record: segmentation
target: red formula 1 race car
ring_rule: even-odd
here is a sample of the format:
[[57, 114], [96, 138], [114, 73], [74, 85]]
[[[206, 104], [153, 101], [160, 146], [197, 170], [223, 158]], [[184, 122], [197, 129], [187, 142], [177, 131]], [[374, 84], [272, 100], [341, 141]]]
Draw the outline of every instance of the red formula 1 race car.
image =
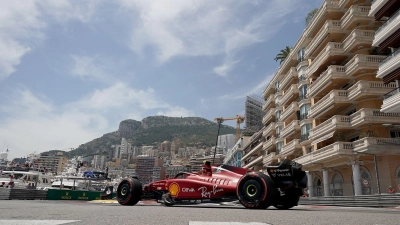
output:
[[137, 178], [128, 178], [121, 181], [118, 186], [117, 191], [117, 200], [122, 205], [135, 205], [140, 200], [148, 200], [152, 199], [163, 203], [167, 206], [171, 206], [177, 204], [197, 204], [207, 202], [218, 203], [238, 200], [241, 204], [247, 208], [256, 209], [265, 209], [272, 205], [279, 209], [287, 209], [297, 206], [300, 197], [303, 193], [303, 189], [307, 184], [307, 177], [300, 164], [289, 160], [284, 160], [277, 166], [271, 166], [267, 167], [268, 175], [243, 168], [226, 165], [212, 165], [208, 161], [202, 166], [202, 174], [181, 172], [171, 179], [161, 180], [143, 186]]

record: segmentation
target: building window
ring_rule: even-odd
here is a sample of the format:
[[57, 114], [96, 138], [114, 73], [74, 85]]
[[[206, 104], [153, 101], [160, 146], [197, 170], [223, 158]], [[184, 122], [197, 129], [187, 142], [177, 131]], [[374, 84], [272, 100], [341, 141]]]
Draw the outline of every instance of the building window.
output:
[[351, 138], [347, 141], [349, 142], [353, 142], [359, 140], [359, 136], [357, 136], [352, 138]]
[[275, 116], [276, 120], [277, 123], [279, 121], [281, 114], [281, 112], [283, 111], [280, 110], [276, 111], [275, 115], [276, 114]]
[[280, 81], [278, 81], [280, 80], [276, 81], [275, 86], [275, 93], [277, 93], [279, 91]]
[[300, 108], [300, 120], [308, 119], [307, 118], [309, 109], [310, 105], [311, 104], [304, 104], [306, 105], [302, 105]]
[[299, 63], [305, 60], [304, 56], [305, 54], [305, 49], [304, 47], [302, 48], [298, 51], [297, 56], [298, 63]]
[[276, 137], [279, 138], [280, 137], [280, 133], [282, 129], [282, 126], [278, 126], [277, 128], [276, 126]]
[[307, 91], [307, 89], [308, 85], [306, 84], [304, 85], [302, 85], [299, 89], [299, 101], [306, 99]]
[[279, 154], [282, 148], [283, 144], [283, 142], [278, 142], [276, 145], [276, 154]]
[[390, 130], [390, 137], [393, 138], [400, 138], [400, 130]]
[[398, 187], [400, 184], [400, 166], [398, 166], [397, 171], [395, 174], [396, 186]]
[[311, 128], [311, 124], [306, 124], [302, 126], [301, 129], [301, 141], [303, 141], [308, 140], [309, 134], [309, 132]]

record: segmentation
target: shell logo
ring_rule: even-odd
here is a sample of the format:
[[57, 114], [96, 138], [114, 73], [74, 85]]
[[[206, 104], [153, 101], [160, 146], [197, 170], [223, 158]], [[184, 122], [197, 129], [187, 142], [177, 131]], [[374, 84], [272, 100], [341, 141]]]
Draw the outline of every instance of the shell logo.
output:
[[179, 186], [177, 183], [172, 183], [169, 187], [169, 191], [172, 197], [173, 196], [177, 196], [179, 192], [180, 187]]

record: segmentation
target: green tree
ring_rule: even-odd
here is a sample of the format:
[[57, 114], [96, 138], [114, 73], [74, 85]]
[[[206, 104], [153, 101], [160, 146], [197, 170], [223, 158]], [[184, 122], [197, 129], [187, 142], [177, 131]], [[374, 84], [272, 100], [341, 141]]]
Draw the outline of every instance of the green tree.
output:
[[318, 8], [316, 8], [314, 9], [308, 13], [306, 18], [305, 21], [306, 25], [308, 26], [308, 25], [311, 21], [317, 12], [318, 10]]
[[277, 56], [273, 59], [276, 61], [280, 60], [280, 64], [285, 60], [290, 53], [290, 52], [292, 48], [293, 47], [286, 46], [286, 48], [281, 50], [279, 54], [277, 54]]

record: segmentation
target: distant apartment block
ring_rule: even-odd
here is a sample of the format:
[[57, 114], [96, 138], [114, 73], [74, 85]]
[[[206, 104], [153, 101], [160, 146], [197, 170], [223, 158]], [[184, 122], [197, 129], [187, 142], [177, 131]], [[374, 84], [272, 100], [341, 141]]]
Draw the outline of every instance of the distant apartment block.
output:
[[170, 166], [165, 168], [165, 175], [167, 175], [170, 177], [168, 178], [173, 178], [174, 176], [180, 172], [191, 172], [191, 168], [190, 166], [178, 165], [170, 165]]
[[220, 149], [218, 153], [220, 154], [224, 154], [224, 156], [229, 149], [230, 149], [235, 145], [236, 141], [236, 134], [225, 134], [227, 135], [222, 135], [218, 136], [218, 142], [217, 140], [218, 146], [219, 150]]
[[45, 170], [49, 172], [58, 173], [56, 174], [60, 175], [68, 163], [68, 158], [65, 156], [60, 152], [55, 155], [45, 154], [41, 154], [39, 158], [35, 162], [40, 170]]
[[103, 155], [95, 155], [92, 162], [92, 167], [99, 169], [104, 169], [106, 164], [107, 158], [107, 156]]
[[247, 145], [251, 137], [247, 136], [242, 136], [238, 141], [232, 148], [228, 150], [224, 159], [224, 164], [229, 165], [240, 167], [242, 167], [242, 159], [244, 146], [248, 146]]
[[150, 183], [155, 179], [157, 180], [165, 177], [163, 166], [163, 160], [160, 158], [151, 157], [143, 155], [140, 155], [142, 156], [138, 156], [135, 160], [136, 164], [136, 173], [138, 177], [142, 184], [146, 184]]

